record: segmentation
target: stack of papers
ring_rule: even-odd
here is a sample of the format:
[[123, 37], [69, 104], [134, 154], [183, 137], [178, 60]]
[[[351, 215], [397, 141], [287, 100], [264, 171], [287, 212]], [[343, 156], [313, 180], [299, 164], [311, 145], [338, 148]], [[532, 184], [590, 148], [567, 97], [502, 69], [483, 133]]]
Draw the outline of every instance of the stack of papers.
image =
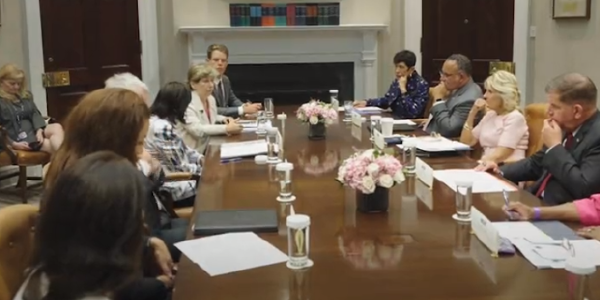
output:
[[260, 140], [255, 140], [242, 142], [226, 143], [221, 144], [221, 159], [227, 159], [234, 158], [255, 156], [261, 154], [267, 154], [267, 142], [262, 139]]
[[472, 169], [449, 169], [447, 170], [437, 170], [433, 171], [433, 177], [439, 181], [444, 183], [456, 192], [457, 182], [473, 182], [472, 193], [489, 193], [507, 191], [513, 191], [517, 188], [509, 183], [499, 179], [488, 173], [476, 171]]
[[[239, 120], [238, 123], [243, 126], [242, 132], [256, 132], [258, 127], [258, 125], [256, 121], [252, 120]], [[264, 125], [266, 129], [272, 127], [272, 124], [270, 120], [267, 120]]]
[[465, 144], [442, 137], [422, 137], [417, 139], [417, 144], [416, 148], [423, 151], [430, 152], [458, 151], [466, 151], [471, 150], [471, 147]]
[[252, 269], [284, 262], [288, 260], [287, 255], [269, 243], [265, 241], [252, 232], [244, 232], [240, 233], [230, 233], [186, 241], [174, 245], [193, 262], [197, 264], [211, 276], [215, 276], [233, 272]]
[[395, 119], [393, 122], [393, 124], [400, 124], [413, 126], [418, 125], [415, 122], [409, 119]]
[[359, 108], [354, 108], [354, 110], [358, 113], [362, 115], [367, 114], [380, 114], [382, 111], [382, 109], [378, 107], [363, 107]]
[[564, 269], [566, 261], [574, 255], [578, 260], [586, 261], [591, 265], [600, 266], [600, 242], [596, 240], [570, 240], [569, 242], [573, 250], [567, 250], [566, 243], [560, 240], [554, 240], [545, 234], [533, 224], [529, 222], [494, 222], [493, 225], [497, 229], [500, 236], [506, 238], [512, 242], [526, 259], [538, 268], [545, 268]]

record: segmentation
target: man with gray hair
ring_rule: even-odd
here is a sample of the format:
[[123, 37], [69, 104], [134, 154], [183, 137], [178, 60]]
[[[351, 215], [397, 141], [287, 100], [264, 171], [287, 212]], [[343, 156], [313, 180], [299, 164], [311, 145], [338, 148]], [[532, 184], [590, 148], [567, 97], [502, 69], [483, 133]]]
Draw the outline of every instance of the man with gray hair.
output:
[[128, 72], [116, 74], [105, 81], [105, 88], [120, 88], [127, 89], [133, 91], [139, 95], [150, 106], [150, 97], [147, 85], [136, 76]]
[[[532, 156], [514, 163], [505, 165], [500, 168], [494, 163], [485, 166], [487, 170], [495, 171], [513, 182], [530, 181], [537, 181], [529, 190], [549, 205], [555, 205], [571, 202], [576, 199], [586, 198], [600, 192], [600, 133], [600, 114], [597, 108], [597, 100], [598, 92], [596, 86], [590, 78], [584, 75], [576, 73], [567, 73], [550, 80], [545, 89], [548, 106], [548, 119], [544, 121], [541, 137], [544, 147]], [[542, 218], [539, 210], [534, 209], [532, 219]]]
[[440, 84], [431, 90], [431, 94], [435, 101], [430, 110], [430, 114], [428, 122], [425, 127], [426, 131], [432, 133], [434, 132], [448, 138], [455, 138], [460, 136], [463, 127], [468, 117], [468, 115], [475, 101], [483, 96], [480, 86], [472, 80], [472, 66], [471, 62], [466, 56], [459, 54], [452, 54], [444, 63], [440, 75]]

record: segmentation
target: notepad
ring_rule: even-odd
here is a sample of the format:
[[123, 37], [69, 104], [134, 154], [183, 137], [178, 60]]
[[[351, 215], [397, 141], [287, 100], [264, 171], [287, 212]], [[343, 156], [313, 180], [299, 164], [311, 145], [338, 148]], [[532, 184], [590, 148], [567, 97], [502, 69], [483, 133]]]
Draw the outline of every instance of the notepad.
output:
[[221, 144], [221, 152], [220, 150], [221, 159], [225, 159], [243, 157], [249, 157], [267, 153], [267, 141], [260, 139], [262, 140], [256, 140], [241, 142], [227, 143]]
[[264, 232], [278, 232], [278, 220], [276, 210], [216, 210], [214, 211], [201, 211], [197, 213], [193, 231], [196, 236], [204, 236], [211, 235], [234, 232], [244, 232], [246, 231], [259, 233]]
[[473, 182], [472, 193], [489, 193], [507, 191], [512, 191], [516, 190], [516, 187], [507, 182], [501, 180], [486, 172], [479, 172], [472, 169], [449, 169], [447, 170], [435, 170], [433, 173], [434, 178], [441, 182], [445, 183], [445, 184], [456, 192], [457, 182], [461, 181], [466, 182]]

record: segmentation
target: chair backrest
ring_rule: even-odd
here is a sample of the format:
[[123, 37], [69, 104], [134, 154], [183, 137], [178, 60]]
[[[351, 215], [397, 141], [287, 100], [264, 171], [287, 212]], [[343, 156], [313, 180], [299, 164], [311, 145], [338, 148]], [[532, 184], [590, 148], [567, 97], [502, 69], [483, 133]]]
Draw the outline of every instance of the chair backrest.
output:
[[11, 300], [19, 289], [26, 276], [25, 271], [30, 265], [34, 248], [34, 232], [39, 212], [38, 206], [23, 204], [18, 204], [9, 206], [0, 210], [0, 300]]
[[435, 101], [434, 97], [433, 99], [432, 90], [434, 88], [430, 88], [429, 91], [429, 98], [426, 107], [424, 111], [423, 118], [427, 119], [428, 117], [429, 119], [430, 110], [433, 105]]
[[526, 154], [528, 157], [540, 150], [543, 146], [543, 142], [541, 138], [541, 133], [543, 126], [543, 122], [547, 117], [547, 111], [548, 105], [545, 103], [535, 103], [528, 105], [525, 109], [525, 116], [528, 127], [529, 133], [529, 141], [528, 148]]

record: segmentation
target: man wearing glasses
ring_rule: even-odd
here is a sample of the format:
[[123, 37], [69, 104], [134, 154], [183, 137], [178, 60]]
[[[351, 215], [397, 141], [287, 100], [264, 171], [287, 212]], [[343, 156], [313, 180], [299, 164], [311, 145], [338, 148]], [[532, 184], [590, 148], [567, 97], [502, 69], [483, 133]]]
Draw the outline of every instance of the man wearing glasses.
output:
[[452, 138], [459, 137], [470, 110], [476, 100], [482, 97], [482, 93], [481, 88], [472, 80], [472, 66], [471, 62], [466, 56], [459, 54], [452, 54], [444, 63], [440, 75], [440, 84], [432, 89], [431, 93], [435, 101], [430, 110], [429, 120], [425, 126], [425, 130], [430, 133], [436, 133], [448, 138]]

